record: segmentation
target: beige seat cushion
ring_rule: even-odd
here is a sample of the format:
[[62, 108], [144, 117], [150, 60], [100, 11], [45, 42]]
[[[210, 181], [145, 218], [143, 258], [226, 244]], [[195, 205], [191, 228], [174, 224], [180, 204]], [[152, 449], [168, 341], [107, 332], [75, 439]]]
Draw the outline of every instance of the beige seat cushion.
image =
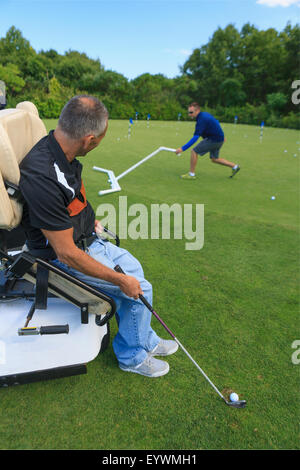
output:
[[43, 121], [39, 118], [37, 109], [33, 103], [27, 102], [23, 102], [18, 104], [16, 109], [5, 109], [0, 112], [0, 228], [10, 230], [16, 227], [20, 223], [22, 215], [22, 208], [21, 204], [10, 198], [4, 185], [4, 180], [11, 182], [18, 185], [20, 176], [19, 164], [24, 157], [39, 140], [47, 134]]

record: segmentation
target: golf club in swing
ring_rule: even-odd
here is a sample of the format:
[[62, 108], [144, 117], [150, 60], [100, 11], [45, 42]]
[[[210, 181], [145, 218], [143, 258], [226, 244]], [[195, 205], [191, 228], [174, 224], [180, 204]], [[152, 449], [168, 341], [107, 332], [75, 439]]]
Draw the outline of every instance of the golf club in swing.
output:
[[[247, 405], [245, 400], [230, 401], [226, 400], [226, 399], [213, 383], [188, 352], [163, 321], [159, 316], [154, 310], [147, 300], [141, 295], [138, 296], [143, 303], [151, 312], [161, 324], [183, 351], [193, 363], [201, 373], [207, 381], [215, 391], [223, 400], [226, 404], [226, 405], [237, 408], [243, 408]], [[121, 273], [126, 274], [118, 264], [114, 268], [115, 271]]]

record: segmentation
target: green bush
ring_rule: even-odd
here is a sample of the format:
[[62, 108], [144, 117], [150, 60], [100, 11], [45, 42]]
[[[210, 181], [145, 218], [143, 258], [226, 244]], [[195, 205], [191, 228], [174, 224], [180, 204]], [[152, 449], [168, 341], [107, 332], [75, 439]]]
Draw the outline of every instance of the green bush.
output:
[[288, 115], [283, 117], [282, 120], [282, 127], [294, 129], [300, 129], [300, 113], [295, 113], [291, 111]]
[[51, 98], [46, 99], [48, 100], [42, 101], [35, 101], [35, 103], [39, 112], [40, 117], [43, 118], [54, 119], [58, 118], [63, 107], [65, 103], [65, 102]]

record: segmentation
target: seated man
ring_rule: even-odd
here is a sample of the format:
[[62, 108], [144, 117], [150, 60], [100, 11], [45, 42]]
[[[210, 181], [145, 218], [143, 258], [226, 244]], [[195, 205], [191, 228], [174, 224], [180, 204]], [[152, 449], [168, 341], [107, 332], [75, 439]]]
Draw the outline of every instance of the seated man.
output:
[[[62, 109], [57, 128], [39, 141], [23, 160], [20, 166], [21, 175], [20, 188], [25, 201], [22, 222], [27, 238], [27, 247], [33, 255], [46, 258], [66, 271], [112, 297], [117, 305], [118, 332], [113, 341], [113, 348], [121, 369], [151, 377], [164, 376], [169, 370], [169, 363], [157, 359], [153, 356], [164, 356], [174, 353], [178, 347], [176, 341], [160, 339], [151, 327], [151, 314], [139, 299], [139, 295], [143, 294], [150, 304], [152, 300], [152, 286], [144, 277], [141, 265], [127, 250], [118, 247], [106, 240], [99, 239], [95, 234], [95, 228], [99, 222], [95, 220], [95, 214], [85, 195], [85, 189], [81, 178], [82, 166], [76, 158], [85, 155], [97, 146], [105, 136], [108, 126], [108, 113], [104, 105], [93, 96], [74, 96]], [[118, 263], [127, 275], [114, 271], [114, 268]]]

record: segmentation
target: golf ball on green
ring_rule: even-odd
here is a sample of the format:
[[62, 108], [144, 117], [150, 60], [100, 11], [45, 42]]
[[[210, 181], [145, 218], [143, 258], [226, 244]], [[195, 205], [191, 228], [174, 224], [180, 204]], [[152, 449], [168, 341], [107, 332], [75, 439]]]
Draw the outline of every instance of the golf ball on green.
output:
[[231, 402], [235, 402], [239, 400], [239, 398], [237, 394], [238, 393], [231, 393], [230, 396], [230, 400]]

